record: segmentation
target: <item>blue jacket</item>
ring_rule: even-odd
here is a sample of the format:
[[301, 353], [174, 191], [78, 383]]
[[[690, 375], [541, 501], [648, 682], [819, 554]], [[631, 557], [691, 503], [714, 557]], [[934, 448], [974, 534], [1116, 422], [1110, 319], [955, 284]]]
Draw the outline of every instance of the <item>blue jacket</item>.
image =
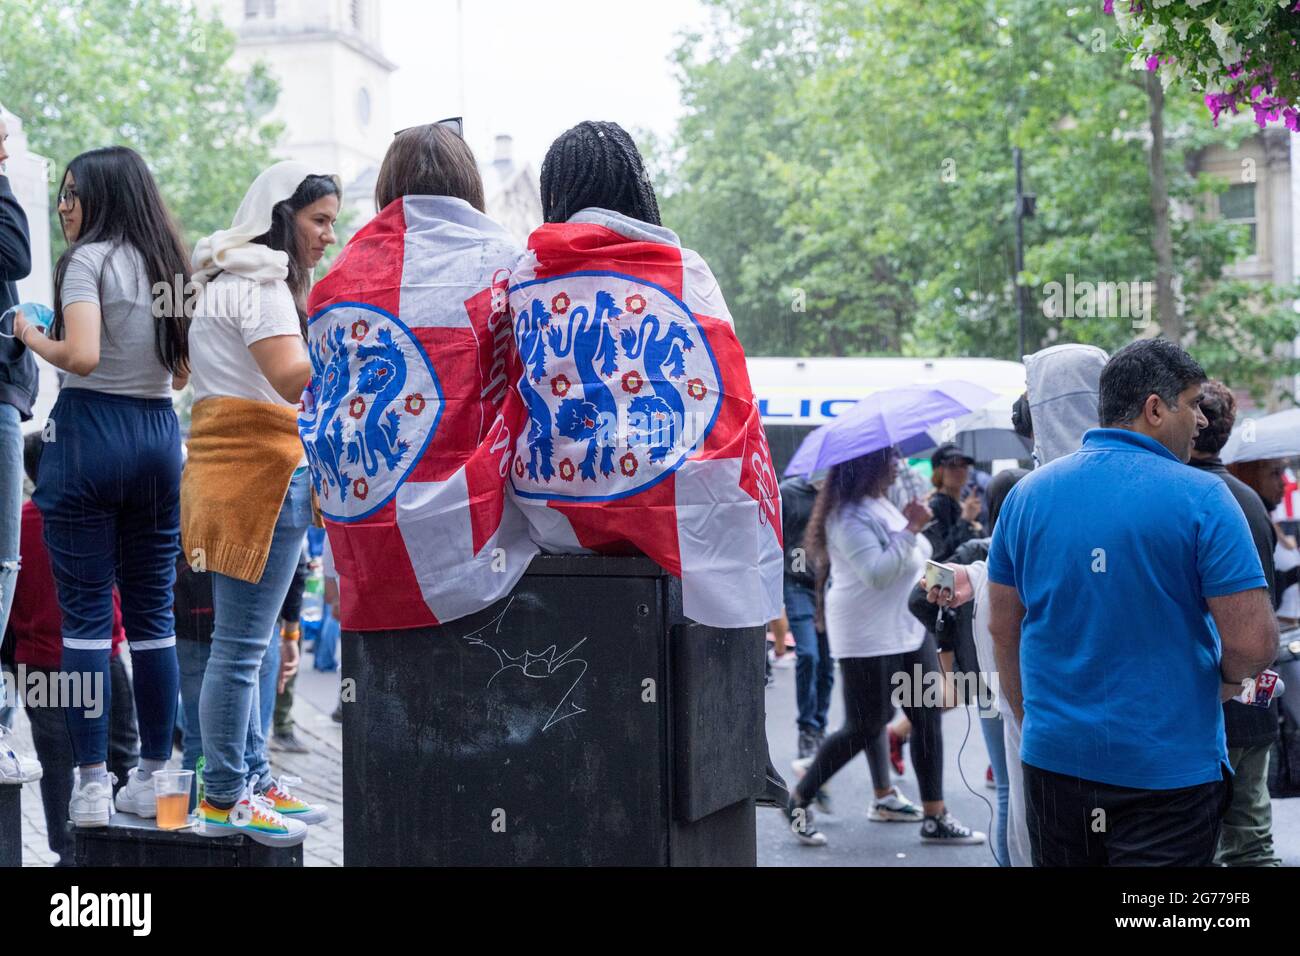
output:
[[[31, 270], [31, 252], [27, 218], [12, 191], [7, 177], [0, 174], [0, 315], [20, 301], [15, 283], [29, 275]], [[32, 418], [32, 406], [38, 391], [38, 370], [35, 359], [28, 349], [15, 339], [0, 337], [0, 401], [15, 406], [24, 421]]]

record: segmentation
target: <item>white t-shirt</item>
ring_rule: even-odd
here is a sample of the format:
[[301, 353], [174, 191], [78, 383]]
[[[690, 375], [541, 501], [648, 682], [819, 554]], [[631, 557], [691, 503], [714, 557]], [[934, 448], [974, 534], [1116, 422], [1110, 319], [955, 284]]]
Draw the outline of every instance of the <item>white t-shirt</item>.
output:
[[226, 272], [205, 285], [196, 307], [189, 334], [190, 369], [195, 403], [209, 397], [234, 397], [292, 407], [297, 403], [285, 401], [266, 379], [249, 350], [252, 343], [275, 336], [301, 335], [298, 313], [290, 290], [283, 280], [259, 282]]
[[1004, 717], [1012, 717], [1013, 713], [1009, 701], [1001, 689], [993, 641], [989, 625], [991, 616], [988, 581], [987, 561], [981, 560], [965, 566], [972, 590], [973, 615], [972, 629], [979, 668], [985, 682], [995, 694], [997, 711]]
[[825, 600], [827, 635], [834, 658], [873, 657], [912, 651], [922, 646], [925, 630], [907, 609], [907, 600], [933, 550], [927, 538], [906, 531], [907, 520], [887, 498], [867, 498], [842, 507], [827, 519], [827, 547], [830, 560], [830, 575]]

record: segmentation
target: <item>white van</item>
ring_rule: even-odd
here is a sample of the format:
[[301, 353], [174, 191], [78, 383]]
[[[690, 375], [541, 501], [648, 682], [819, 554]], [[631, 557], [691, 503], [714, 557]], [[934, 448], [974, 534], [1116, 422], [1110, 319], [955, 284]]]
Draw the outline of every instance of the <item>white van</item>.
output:
[[827, 423], [859, 401], [877, 391], [906, 385], [934, 383], [945, 380], [962, 380], [986, 387], [1010, 404], [1025, 390], [1025, 371], [1022, 363], [984, 358], [827, 358], [749, 357], [746, 364], [779, 476], [805, 435], [819, 425]]

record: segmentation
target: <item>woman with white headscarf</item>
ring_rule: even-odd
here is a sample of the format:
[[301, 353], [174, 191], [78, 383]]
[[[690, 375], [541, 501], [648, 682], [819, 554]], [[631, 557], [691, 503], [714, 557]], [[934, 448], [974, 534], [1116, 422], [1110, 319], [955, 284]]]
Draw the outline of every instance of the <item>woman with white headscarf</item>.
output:
[[[304, 163], [281, 162], [263, 172], [251, 186], [230, 228], [199, 241], [193, 256], [194, 281], [200, 284], [189, 338], [191, 379], [194, 389], [190, 451], [181, 488], [182, 543], [191, 566], [213, 574], [214, 628], [198, 706], [205, 766], [198, 809], [199, 832], [215, 837], [239, 831], [266, 845], [281, 846], [302, 843], [308, 824], [324, 819], [325, 811], [294, 796], [283, 781], [271, 775], [259, 712], [259, 673], [298, 560], [306, 528], [311, 522], [310, 481], [297, 429], [298, 400], [312, 372], [305, 341], [305, 306], [314, 268], [335, 238], [333, 230], [343, 193], [337, 177], [318, 175]], [[283, 650], [290, 669], [297, 665], [297, 645]]]

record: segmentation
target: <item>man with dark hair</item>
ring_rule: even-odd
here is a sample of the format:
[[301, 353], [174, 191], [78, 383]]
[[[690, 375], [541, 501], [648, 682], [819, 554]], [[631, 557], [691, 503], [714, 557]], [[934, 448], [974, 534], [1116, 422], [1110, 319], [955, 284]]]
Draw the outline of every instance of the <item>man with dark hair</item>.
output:
[[[1264, 709], [1232, 700], [1223, 703], [1229, 760], [1234, 772], [1232, 802], [1225, 814], [1216, 863], [1232, 866], [1281, 866], [1281, 859], [1273, 852], [1271, 803], [1267, 786], [1269, 755], [1278, 734], [1277, 702]], [[1232, 392], [1222, 382], [1212, 380], [1202, 384], [1201, 409], [1208, 423], [1195, 439], [1190, 465], [1224, 481], [1246, 518], [1267, 584], [1276, 604], [1274, 559], [1275, 533], [1267, 510], [1256, 491], [1229, 473], [1218, 456], [1235, 424], [1237, 403]]]
[[1264, 574], [1244, 516], [1220, 478], [1185, 467], [1205, 418], [1198, 409], [1205, 371], [1171, 341], [1137, 341], [1115, 353], [1099, 376], [1098, 427], [1085, 433], [1082, 448], [1031, 473], [1012, 490], [1000, 513], [989, 556], [990, 616], [1001, 687], [1022, 727], [1021, 751], [1032, 858], [1035, 865], [1209, 865], [1214, 857], [1230, 780], [1220, 704], [1274, 659], [1278, 632]]

